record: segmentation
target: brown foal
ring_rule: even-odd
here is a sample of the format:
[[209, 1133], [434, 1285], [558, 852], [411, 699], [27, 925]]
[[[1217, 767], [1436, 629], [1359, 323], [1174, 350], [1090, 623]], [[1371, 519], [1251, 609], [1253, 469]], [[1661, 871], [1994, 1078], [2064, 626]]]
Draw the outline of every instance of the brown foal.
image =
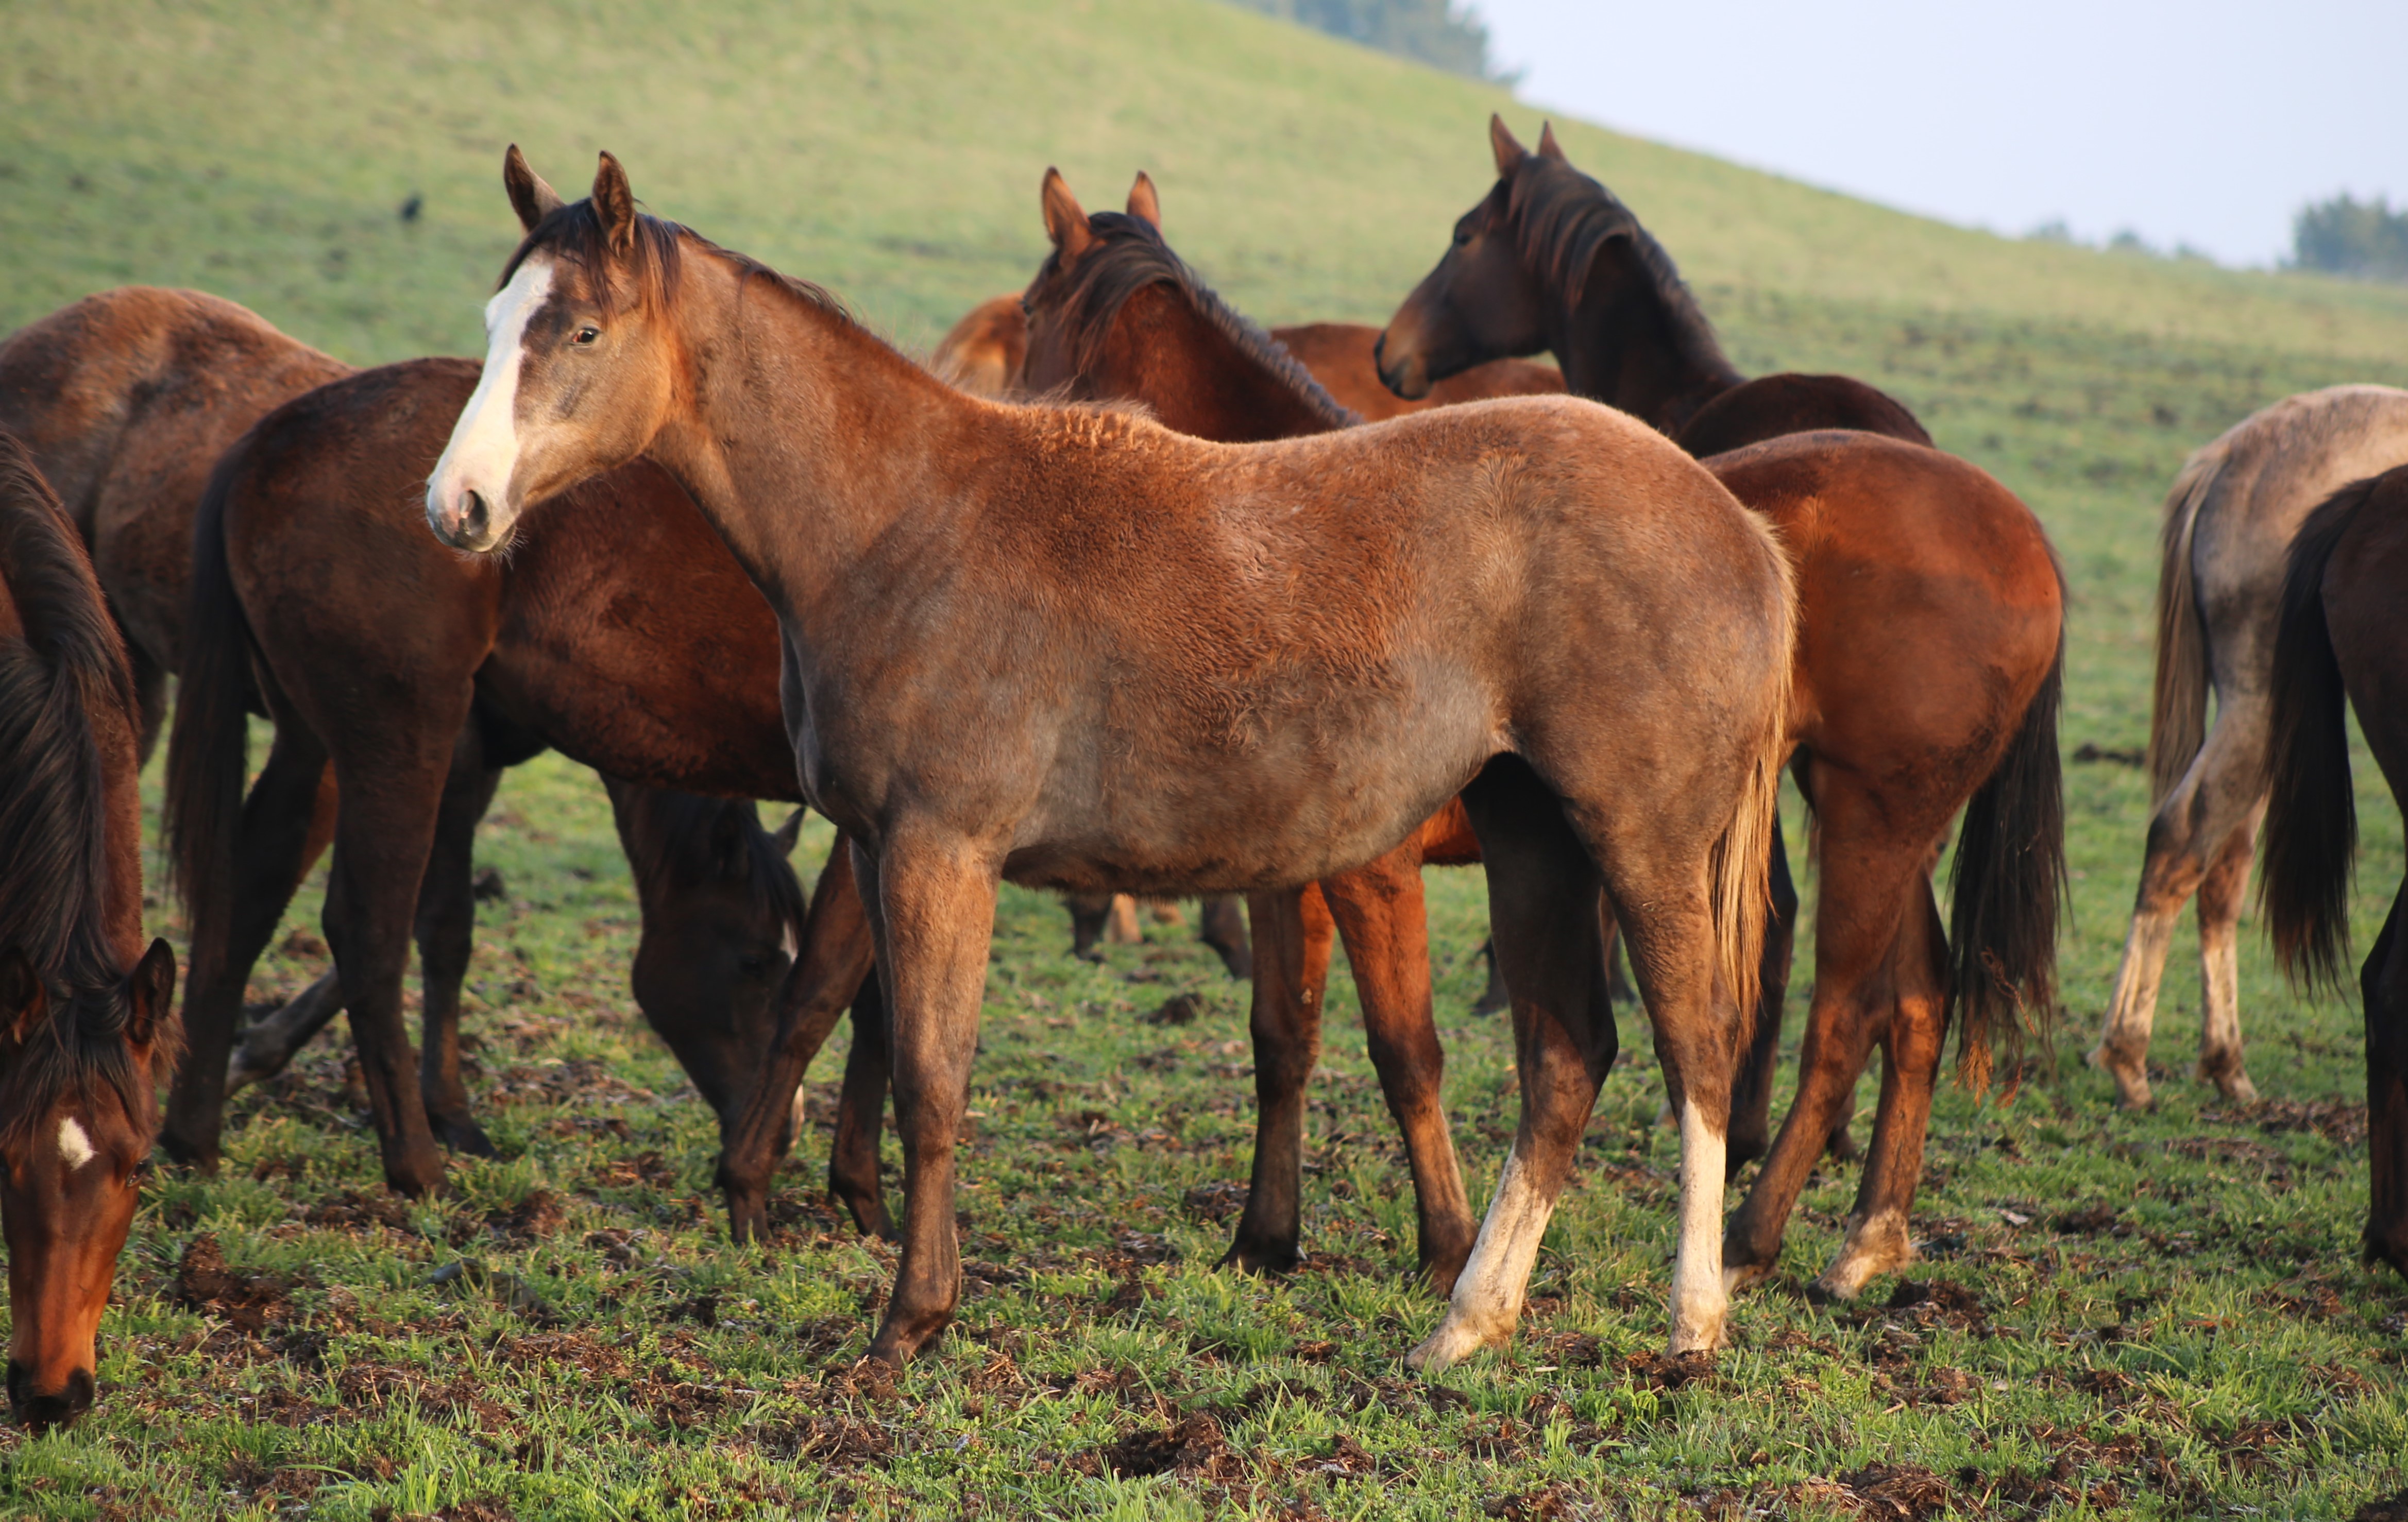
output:
[[999, 877], [1073, 890], [1254, 891], [1311, 882], [1379, 856], [1462, 791], [1486, 856], [1498, 946], [1514, 992], [1525, 1118], [1495, 1206], [1442, 1325], [1416, 1354], [1432, 1366], [1511, 1336], [1527, 1274], [1614, 1045], [1598, 918], [1609, 898], [1628, 939], [1683, 1124], [1683, 1212], [1670, 1319], [1676, 1351], [1718, 1344], [1726, 1309], [1717, 1231], [1730, 1069], [1756, 972], [1765, 854], [1787, 718], [1789, 572], [1769, 529], [1662, 436], [1612, 411], [1566, 398], [1500, 401], [1265, 446], [1212, 446], [1133, 417], [983, 402], [945, 386], [854, 323], [825, 294], [637, 210], [625, 174], [605, 155], [590, 200], [563, 206], [512, 151], [505, 174], [528, 233], [488, 310], [489, 363], [426, 491], [429, 526], [456, 548], [499, 551], [526, 506], [646, 452], [686, 488], [767, 598], [781, 628], [785, 716], [805, 791], [850, 832], [879, 947], [908, 1180], [902, 1263], [872, 1355], [899, 1364], [948, 1322], [960, 1289], [953, 1177]]

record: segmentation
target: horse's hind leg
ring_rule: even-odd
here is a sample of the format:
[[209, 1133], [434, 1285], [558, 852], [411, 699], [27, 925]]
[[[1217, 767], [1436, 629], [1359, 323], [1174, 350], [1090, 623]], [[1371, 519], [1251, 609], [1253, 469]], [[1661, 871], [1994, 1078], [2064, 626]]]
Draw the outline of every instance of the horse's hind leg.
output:
[[1101, 960], [1101, 955], [1096, 948], [1104, 934], [1115, 901], [1112, 894], [1064, 894], [1064, 902], [1072, 920], [1072, 957], [1084, 960]]
[[863, 985], [852, 1007], [853, 1042], [842, 1080], [838, 1118], [829, 1159], [828, 1189], [831, 1200], [847, 1207], [861, 1233], [895, 1241], [897, 1233], [883, 1201], [879, 1148], [891, 1076], [887, 1031], [888, 1016], [880, 981], [874, 973]]
[[213, 916], [223, 938], [199, 937], [192, 948], [184, 1010], [187, 1046], [169, 1094], [159, 1144], [170, 1157], [212, 1171], [218, 1162], [229, 1057], [251, 969], [265, 949], [308, 864], [313, 809], [327, 759], [314, 737], [295, 722], [280, 726], [267, 761], [244, 804], [236, 838], [230, 902]]
[[1333, 920], [1318, 885], [1302, 889], [1253, 894], [1249, 901], [1254, 952], [1251, 1027], [1256, 1072], [1257, 1133], [1249, 1195], [1233, 1241], [1220, 1263], [1251, 1271], [1287, 1272], [1300, 1262], [1300, 1188], [1304, 1096], [1320, 1052], [1323, 1001], [1334, 935]]
[[1907, 1224], [1920, 1177], [1936, 1075], [1947, 1029], [1946, 937], [1927, 878], [1918, 875], [1899, 928], [1897, 947], [1889, 962], [1894, 1004], [1883, 1025], [1884, 1067], [1874, 1127], [1856, 1204], [1842, 1248], [1813, 1288], [1834, 1299], [1854, 1299], [1870, 1279], [1903, 1266], [1914, 1258]]
[[461, 1074], [459, 1041], [460, 1001], [474, 941], [473, 851], [475, 832], [498, 787], [501, 772], [482, 764], [482, 747], [472, 725], [463, 731], [446, 783], [419, 897], [414, 932], [420, 953], [423, 1011], [419, 1088], [434, 1136], [446, 1146], [481, 1158], [499, 1155], [473, 1116]]
[[1204, 898], [1199, 904], [1199, 939], [1220, 956], [1229, 975], [1240, 979], [1252, 978], [1253, 957], [1244, 911], [1237, 896], [1222, 895]]
[[[331, 969], [270, 1017], [247, 1028], [228, 1065], [228, 1094], [275, 1076], [343, 1009], [339, 975]], [[320, 779], [299, 865], [294, 875], [296, 886], [330, 846], [339, 804], [332, 768], [322, 763]]]
[[2182, 780], [2157, 807], [2149, 827], [2145, 859], [2128, 939], [2100, 1038], [2089, 1060], [2114, 1076], [2120, 1105], [2144, 1109], [2152, 1102], [2146, 1061], [2157, 1003], [2176, 919], [2184, 903], [2199, 891], [2214, 860], [2263, 804], [2264, 699], [2235, 699], [2221, 708], [2208, 740]]
[[2203, 1011], [2197, 1076], [2214, 1085], [2225, 1099], [2243, 1103], [2255, 1102], [2258, 1094], [2245, 1072], [2238, 1003], [2238, 927], [2255, 852], [2257, 831], [2266, 807], [2262, 801], [2228, 840], [2201, 881], [2197, 898], [2202, 968]]
[[2403, 883], [2362, 970], [2360, 982], [2365, 1012], [2368, 1110], [2370, 1124], [2370, 1206], [2364, 1237], [2364, 1253], [2368, 1261], [2381, 1260], [2408, 1276], [2408, 883]]
[[1751, 1042], [1742, 1058], [1733, 1089], [1727, 1167], [1733, 1174], [1744, 1163], [1765, 1155], [1770, 1144], [1770, 1112], [1784, 1010], [1786, 984], [1793, 958], [1798, 900], [1777, 819], [1771, 834], [1769, 866], [1770, 910], [1767, 917], [1759, 972], [1760, 992]]
[[[1439, 1328], [1408, 1356], [1409, 1364], [1430, 1373], [1441, 1370], [1482, 1348], [1511, 1341], [1546, 1225], [1570, 1174], [1575, 1150], [1617, 1048], [1600, 927], [1600, 877], [1552, 794], [1520, 763], [1493, 763], [1462, 795], [1480, 833], [1490, 889], [1492, 932], [1512, 1001], [1522, 1111], [1514, 1141], [1469, 1261], [1455, 1283], [1447, 1315]], [[1699, 968], [1711, 965], [1711, 933], [1693, 950]], [[1664, 989], [1645, 963], [1641, 982], [1658, 998]], [[1704, 1103], [1727, 1104], [1727, 1089], [1693, 1097]], [[1669, 948], [1633, 946], [1640, 958]], [[1713, 1160], [1717, 1190], [1723, 1165]]]
[[1380, 1075], [1383, 1096], [1403, 1137], [1416, 1192], [1419, 1268], [1438, 1293], [1449, 1293], [1472, 1246], [1476, 1229], [1441, 1102], [1444, 1058], [1434, 1022], [1419, 836], [1386, 856], [1322, 885], [1345, 946], [1361, 1003], [1369, 1054]]

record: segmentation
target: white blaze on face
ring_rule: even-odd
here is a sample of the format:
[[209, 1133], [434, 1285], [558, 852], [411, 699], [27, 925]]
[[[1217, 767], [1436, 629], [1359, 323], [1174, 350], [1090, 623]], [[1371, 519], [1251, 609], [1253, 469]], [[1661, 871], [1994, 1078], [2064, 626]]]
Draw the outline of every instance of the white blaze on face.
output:
[[59, 1154], [70, 1172], [79, 1170], [96, 1156], [95, 1149], [79, 1120], [71, 1116], [62, 1119], [56, 1138]]
[[487, 303], [485, 317], [490, 347], [479, 383], [461, 415], [428, 486], [426, 514], [440, 537], [452, 537], [446, 525], [458, 526], [466, 492], [475, 491], [497, 519], [503, 512], [519, 449], [514, 412], [527, 322], [550, 296], [554, 262], [549, 254], [536, 254], [523, 262], [507, 285]]

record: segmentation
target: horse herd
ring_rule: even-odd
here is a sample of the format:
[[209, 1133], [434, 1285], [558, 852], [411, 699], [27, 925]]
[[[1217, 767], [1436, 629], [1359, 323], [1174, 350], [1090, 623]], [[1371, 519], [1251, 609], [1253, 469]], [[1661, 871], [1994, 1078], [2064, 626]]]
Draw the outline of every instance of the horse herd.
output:
[[[864, 1230], [900, 1234], [902, 1257], [871, 1356], [900, 1365], [948, 1322], [959, 1291], [953, 1174], [1000, 879], [1072, 894], [1083, 946], [1115, 894], [1209, 896], [1207, 936], [1252, 984], [1259, 1126], [1251, 1189], [1226, 1262], [1276, 1271], [1299, 1260], [1302, 1120], [1334, 938], [1343, 940], [1417, 1196], [1419, 1267], [1449, 1309], [1410, 1361], [1431, 1371], [1511, 1338], [1541, 1239], [1616, 1047], [1609, 967], [1626, 944], [1682, 1140], [1670, 1349], [1718, 1346], [1730, 1292], [1770, 1272], [1807, 1174], [1847, 1133], [1856, 1080], [1881, 1048], [1879, 1105], [1846, 1237], [1817, 1288], [1845, 1298], [1901, 1264], [1946, 1029], [1971, 1084], [2052, 1018], [2063, 836], [2057, 736], [2065, 597], [2051, 547], [2029, 509], [1876, 390], [1839, 376], [1742, 377], [1656, 239], [1545, 133], [1530, 150], [1491, 121], [1498, 179], [1383, 333], [1332, 323], [1265, 334], [1226, 306], [1170, 249], [1152, 181], [1092, 216], [1049, 171], [1040, 202], [1053, 249], [1025, 293], [972, 312], [924, 369], [859, 326], [829, 294], [640, 211], [615, 159], [569, 204], [509, 150], [503, 178], [525, 235], [486, 311], [489, 356], [351, 370], [212, 296], [133, 287], [82, 300], [0, 344], [0, 1144], [13, 1324], [7, 1386], [22, 1418], [56, 1425], [93, 1399], [93, 1338], [150, 1151], [213, 1169], [225, 1100], [347, 1009], [391, 1188], [439, 1188], [443, 1148], [490, 1154], [461, 1076], [457, 1023], [473, 924], [471, 839], [504, 769], [552, 747], [604, 773], [643, 914], [634, 993], [717, 1117], [733, 1234], [758, 1235], [809, 1062], [848, 1008], [854, 1021], [829, 1180]], [[2280, 403], [2198, 452], [2169, 499], [2151, 764], [2162, 797], [2100, 1058], [2134, 1104], [2172, 917], [2199, 896], [2207, 992], [2201, 1074], [2245, 1097], [2234, 991], [2235, 921], [2262, 816], [2272, 927], [2287, 965], [2330, 981], [2343, 957], [2353, 832], [2344, 704], [2352, 701], [2395, 793], [2407, 782], [2408, 392], [2352, 386]], [[1484, 863], [1497, 972], [1513, 1025], [1523, 1116], [1485, 1220], [1475, 1222], [1441, 1105], [1421, 867]], [[2365, 973], [2374, 1157], [2368, 1250], [2408, 1269], [2408, 939], [2397, 904]], [[1811, 804], [1823, 879], [1797, 1094], [1776, 1135], [1771, 1094], [1798, 904], [1774, 806], [1784, 767]], [[299, 883], [331, 845], [324, 925], [337, 970], [236, 1042], [246, 981]], [[193, 937], [179, 1018], [172, 951], [142, 937], [138, 772], [174, 674], [165, 832]], [[754, 803], [810, 804], [842, 832], [809, 903]], [[907, 1168], [899, 1229], [881, 1196], [878, 1132], [891, 1090]], [[414, 940], [425, 991], [415, 1075], [401, 987]], [[1960, 813], [1946, 924], [1931, 879]], [[251, 716], [275, 735], [246, 790]], [[1727, 1224], [1726, 1179], [1764, 1159]]]

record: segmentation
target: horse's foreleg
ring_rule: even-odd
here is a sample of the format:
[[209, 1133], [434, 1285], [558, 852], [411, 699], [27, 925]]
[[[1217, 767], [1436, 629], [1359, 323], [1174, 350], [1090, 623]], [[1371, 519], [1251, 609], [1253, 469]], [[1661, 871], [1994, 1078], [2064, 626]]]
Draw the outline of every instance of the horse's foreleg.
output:
[[731, 1237], [743, 1243], [766, 1234], [767, 1193], [771, 1178], [793, 1141], [796, 1093], [813, 1058], [847, 1007], [854, 1003], [874, 966], [873, 936], [856, 875], [862, 864], [859, 851], [840, 833], [812, 894], [800, 949], [777, 994], [778, 1023], [768, 1049], [762, 1057], [760, 1081], [731, 1123], [722, 1123], [722, 1155], [715, 1178], [728, 1203]]
[[1114, 894], [1066, 893], [1063, 898], [1072, 922], [1072, 956], [1083, 960], [1101, 960], [1101, 953], [1096, 949], [1104, 933], [1114, 905]]
[[309, 862], [310, 826], [325, 764], [324, 751], [297, 723], [280, 728], [269, 756], [243, 807], [236, 842], [230, 901], [208, 917], [218, 931], [197, 936], [192, 947], [183, 1014], [187, 1045], [165, 1107], [159, 1145], [172, 1158], [212, 1171], [217, 1167], [230, 1053], [250, 973], [268, 943]]
[[2202, 971], [2203, 1013], [2197, 1076], [2214, 1085], [2225, 1099], [2243, 1103], [2255, 1102], [2258, 1094], [2245, 1072], [2238, 1002], [2238, 928], [2255, 852], [2257, 831], [2266, 806], [2261, 803], [2229, 838], [2200, 882], [2197, 897]]
[[1936, 1074], [1944, 1045], [1948, 975], [1945, 935], [1927, 878], [1918, 874], [1899, 926], [1899, 945], [1889, 962], [1894, 1004], [1883, 1027], [1884, 1066], [1876, 1117], [1855, 1209], [1840, 1251], [1814, 1286], [1821, 1292], [1836, 1299], [1854, 1299], [1870, 1280], [1910, 1263], [1914, 1256], [1907, 1225], [1921, 1173]]
[[[1526, 770], [1490, 768], [1463, 795], [1481, 837], [1489, 882], [1492, 932], [1512, 999], [1522, 1114], [1512, 1148], [1469, 1258], [1455, 1281], [1445, 1319], [1408, 1358], [1411, 1366], [1435, 1373], [1480, 1349], [1511, 1342], [1544, 1231], [1570, 1173], [1580, 1138], [1617, 1046], [1600, 932], [1600, 879], [1587, 853], [1566, 827], [1557, 803]], [[1654, 999], [1681, 981], [1677, 974], [1652, 966], [1642, 980]], [[1697, 967], [1711, 966], [1711, 929], [1692, 950]], [[1702, 1099], [1727, 1105], [1727, 1057], [1722, 1091]], [[1713, 1164], [1718, 1192], [1722, 1162]]]
[[1250, 1024], [1255, 1062], [1257, 1133], [1249, 1195], [1233, 1241], [1221, 1263], [1251, 1271], [1287, 1272], [1300, 1261], [1300, 1178], [1305, 1090], [1320, 1053], [1322, 1008], [1334, 934], [1333, 921], [1318, 884], [1305, 888], [1253, 894], [1249, 900], [1254, 951]]
[[1354, 971], [1369, 1047], [1389, 1109], [1403, 1137], [1416, 1192], [1419, 1267], [1437, 1292], [1449, 1293], [1470, 1250], [1477, 1230], [1440, 1099], [1445, 1058], [1435, 1029], [1419, 835], [1383, 857], [1325, 883], [1323, 889]]
[[420, 955], [423, 1012], [419, 1086], [433, 1134], [444, 1145], [480, 1158], [499, 1155], [474, 1117], [462, 1077], [459, 1041], [460, 999], [474, 944], [473, 852], [475, 832], [498, 787], [501, 772], [484, 767], [474, 724], [464, 729], [445, 787], [419, 897], [414, 931]]
[[898, 1236], [882, 1199], [880, 1145], [891, 1075], [888, 1038], [888, 1014], [880, 982], [874, 973], [863, 985], [852, 1007], [853, 1042], [846, 1065], [829, 1161], [828, 1188], [831, 1200], [847, 1207], [863, 1234], [894, 1240]]
[[867, 1356], [898, 1368], [948, 1324], [959, 1298], [960, 1272], [954, 1197], [955, 1148], [977, 1042], [981, 1001], [994, 924], [997, 878], [995, 864], [963, 839], [917, 839], [898, 829], [884, 840], [866, 891], [879, 933], [881, 975], [886, 982], [892, 1014], [889, 1034], [896, 1122], [904, 1150], [906, 1195], [901, 1259], [884, 1318]]
[[2389, 1263], [2397, 1272], [2408, 1276], [2408, 883], [2403, 883], [2361, 972], [2361, 991], [2365, 1008], [2368, 1112], [2370, 1124], [2370, 1206], [2364, 1239], [2365, 1258]]
[[1244, 910], [1238, 896], [1222, 895], [1204, 898], [1199, 904], [1199, 939], [1220, 956], [1230, 977], [1250, 980], [1253, 974], [1253, 956]]

